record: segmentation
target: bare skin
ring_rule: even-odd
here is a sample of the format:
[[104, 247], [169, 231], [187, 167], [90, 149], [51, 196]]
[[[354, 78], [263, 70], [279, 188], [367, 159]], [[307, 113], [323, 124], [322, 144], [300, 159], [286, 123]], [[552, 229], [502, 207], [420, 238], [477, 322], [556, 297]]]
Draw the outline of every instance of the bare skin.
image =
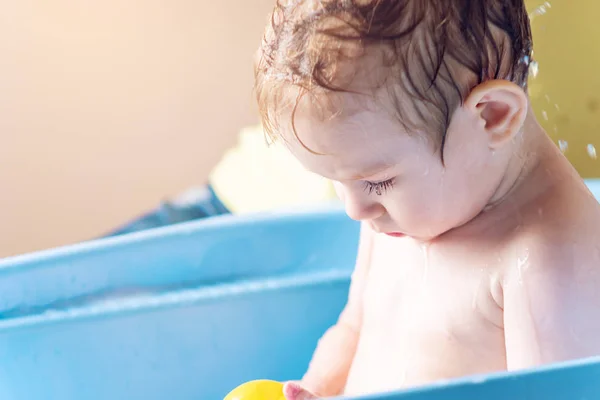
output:
[[[299, 400], [344, 395], [368, 394], [427, 384], [435, 381], [488, 372], [529, 368], [542, 364], [600, 355], [600, 207], [579, 177], [536, 122], [525, 93], [510, 82], [500, 81], [479, 85], [452, 118], [442, 164], [440, 154], [417, 135], [400, 132], [400, 128], [378, 111], [359, 113], [345, 120], [317, 121], [299, 112], [297, 128], [304, 144], [325, 156], [312, 154], [288, 136], [291, 151], [309, 170], [334, 180], [350, 217], [363, 221], [359, 254], [347, 305], [337, 324], [323, 336], [303, 381], [285, 385], [286, 398]], [[369, 186], [392, 178], [395, 182], [389, 185]]]

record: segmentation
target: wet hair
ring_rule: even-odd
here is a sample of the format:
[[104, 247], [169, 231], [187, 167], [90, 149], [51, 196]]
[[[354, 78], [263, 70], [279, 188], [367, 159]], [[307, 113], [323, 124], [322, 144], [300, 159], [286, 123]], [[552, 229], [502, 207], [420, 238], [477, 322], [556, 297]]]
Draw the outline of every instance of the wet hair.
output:
[[[435, 132], [442, 148], [452, 114], [476, 85], [491, 79], [502, 79], [511, 81], [527, 90], [528, 72], [532, 54], [532, 42], [529, 18], [523, 0], [279, 0], [273, 9], [255, 64], [255, 89], [264, 129], [272, 137], [277, 136], [283, 109], [290, 107], [292, 128], [295, 113], [302, 96], [313, 95], [310, 104], [317, 104], [316, 99], [340, 94], [373, 92], [385, 87], [394, 112], [408, 130], [422, 129]], [[374, 65], [376, 71], [368, 70], [367, 65]]]

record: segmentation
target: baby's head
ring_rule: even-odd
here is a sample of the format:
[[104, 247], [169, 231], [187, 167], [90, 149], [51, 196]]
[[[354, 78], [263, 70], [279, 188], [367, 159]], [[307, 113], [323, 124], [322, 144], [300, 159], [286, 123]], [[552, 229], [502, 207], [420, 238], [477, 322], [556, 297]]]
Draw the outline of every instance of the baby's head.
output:
[[306, 168], [333, 181], [350, 217], [367, 222], [378, 232], [405, 234], [424, 239], [433, 238], [470, 220], [494, 199], [518, 143], [519, 134], [528, 113], [526, 87], [532, 44], [528, 15], [522, 0], [281, 0], [275, 8], [256, 59], [256, 90], [264, 127], [273, 138], [281, 138]]

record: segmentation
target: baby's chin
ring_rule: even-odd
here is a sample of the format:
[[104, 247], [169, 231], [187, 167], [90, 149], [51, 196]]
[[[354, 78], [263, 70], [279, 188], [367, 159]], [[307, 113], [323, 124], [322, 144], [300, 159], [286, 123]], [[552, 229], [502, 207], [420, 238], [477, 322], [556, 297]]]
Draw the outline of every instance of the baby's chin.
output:
[[438, 229], [429, 228], [423, 229], [422, 225], [421, 227], [414, 229], [405, 229], [399, 230], [392, 229], [378, 232], [389, 237], [400, 238], [410, 238], [416, 241], [425, 243], [430, 242], [436, 239], [445, 234], [453, 229], [453, 227], [434, 227]]
[[377, 222], [369, 222], [369, 225], [373, 231], [380, 235], [395, 238], [410, 238], [420, 242], [427, 242], [432, 241], [452, 230], [456, 227], [456, 224], [452, 224], [451, 221], [443, 221], [446, 223], [439, 223], [442, 221], [429, 220], [425, 219], [417, 221], [403, 221], [403, 223], [399, 223], [391, 219], [377, 225]]
[[378, 235], [389, 238], [394, 239], [411, 239], [411, 240], [422, 244], [427, 246], [427, 243], [431, 242], [437, 237], [433, 236], [425, 236], [413, 235], [396, 232], [391, 232], [387, 233], [378, 233]]

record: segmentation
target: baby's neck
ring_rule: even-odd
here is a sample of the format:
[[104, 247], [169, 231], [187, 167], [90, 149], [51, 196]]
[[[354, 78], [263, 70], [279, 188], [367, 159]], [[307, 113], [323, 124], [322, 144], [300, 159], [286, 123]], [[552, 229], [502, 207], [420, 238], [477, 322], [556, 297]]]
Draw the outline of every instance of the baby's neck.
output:
[[497, 226], [501, 223], [507, 225], [513, 220], [520, 223], [513, 218], [516, 213], [520, 215], [533, 204], [542, 202], [549, 197], [555, 196], [562, 191], [567, 191], [572, 189], [573, 184], [577, 184], [578, 174], [537, 122], [534, 116], [530, 115], [525, 123], [521, 141], [518, 145], [518, 149], [514, 150], [503, 177], [494, 194], [483, 211], [470, 221], [450, 232], [450, 237], [458, 237], [479, 235], [483, 232], [488, 232], [489, 226]]
[[562, 155], [535, 118], [532, 111], [527, 118], [516, 149], [512, 151], [511, 157], [501, 182], [483, 211], [490, 211], [497, 208], [508, 200], [513, 204], [521, 199], [527, 201], [538, 194], [546, 191], [549, 185], [556, 181], [558, 177], [571, 172], [571, 166]]

